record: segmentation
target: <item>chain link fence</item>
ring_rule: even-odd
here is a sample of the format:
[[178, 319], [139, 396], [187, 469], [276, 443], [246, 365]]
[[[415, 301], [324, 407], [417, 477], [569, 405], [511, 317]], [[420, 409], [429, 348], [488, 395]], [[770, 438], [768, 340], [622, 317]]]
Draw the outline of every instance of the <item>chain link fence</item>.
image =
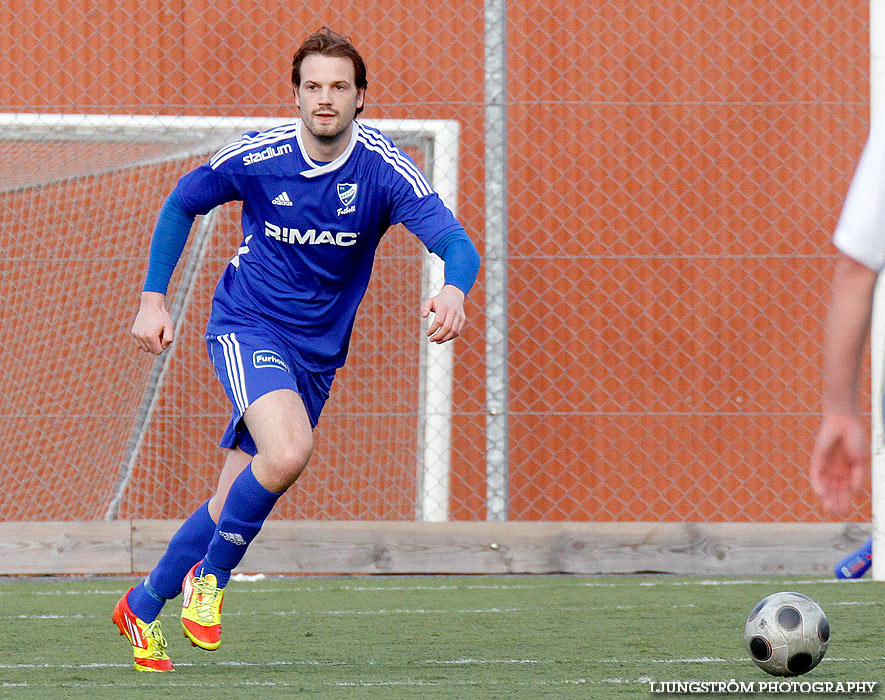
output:
[[[506, 6], [506, 62], [506, 299], [500, 300], [487, 265], [468, 301], [469, 329], [455, 344], [445, 454], [428, 457], [427, 391], [448, 390], [430, 385], [419, 316], [425, 260], [418, 241], [398, 228], [387, 235], [356, 328], [348, 365], [340, 371], [317, 432], [315, 460], [274, 512], [277, 518], [413, 520], [427, 516], [427, 460], [443, 461], [444, 516], [457, 521], [487, 519], [487, 304], [506, 303], [506, 518], [515, 520], [712, 521], [813, 521], [821, 518], [805, 474], [819, 410], [821, 328], [834, 250], [828, 242], [868, 127], [868, 5], [860, 2], [528, 2]], [[488, 139], [487, 8], [477, 2], [328, 4], [320, 11], [300, 4], [263, 2], [97, 3], [11, 0], [0, 7], [3, 124], [0, 163], [0, 220], [7, 244], [0, 265], [5, 304], [0, 334], [8, 359], [0, 384], [0, 520], [183, 518], [214, 489], [222, 458], [216, 444], [230, 411], [206, 358], [202, 336], [214, 282], [240, 242], [237, 206], [227, 205], [196, 226], [170, 293], [180, 294], [181, 318], [174, 350], [160, 369], [128, 339], [156, 213], [179, 176], [207, 159], [223, 134], [210, 128], [170, 129], [166, 120], [183, 117], [291, 119], [295, 114], [288, 77], [292, 53], [306, 33], [325, 24], [351, 37], [370, 66], [367, 119], [457, 122], [456, 152], [444, 154], [407, 141], [403, 145], [428, 173], [445, 157], [457, 163], [457, 214], [483, 254], [487, 251]], [[106, 126], [77, 129], [57, 115], [109, 115]], [[861, 502], [849, 520], [869, 520], [869, 502]]]

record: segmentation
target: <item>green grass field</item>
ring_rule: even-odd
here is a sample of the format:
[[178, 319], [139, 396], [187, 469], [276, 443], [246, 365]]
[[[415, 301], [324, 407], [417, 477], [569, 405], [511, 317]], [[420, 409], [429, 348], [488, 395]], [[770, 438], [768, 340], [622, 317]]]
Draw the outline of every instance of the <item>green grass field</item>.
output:
[[665, 577], [481, 576], [390, 577], [290, 577], [231, 583], [225, 600], [223, 645], [216, 653], [194, 649], [182, 635], [174, 603], [169, 605], [161, 618], [176, 672], [164, 674], [136, 673], [130, 647], [109, 620], [115, 601], [135, 581], [113, 577], [0, 579], [0, 698], [233, 698], [242, 699], [287, 697], [399, 699], [613, 698], [664, 697], [650, 692], [649, 681], [700, 680], [774, 681], [748, 661], [742, 636], [746, 616], [759, 599], [778, 590], [797, 590], [817, 600], [828, 614], [833, 637], [825, 660], [802, 680], [885, 681], [885, 583], [798, 580], [698, 580]]

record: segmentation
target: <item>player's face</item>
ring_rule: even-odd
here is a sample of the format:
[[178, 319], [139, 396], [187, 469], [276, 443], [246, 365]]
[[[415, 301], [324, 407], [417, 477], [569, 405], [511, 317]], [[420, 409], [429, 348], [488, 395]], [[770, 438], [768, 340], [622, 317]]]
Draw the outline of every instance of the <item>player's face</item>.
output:
[[347, 58], [310, 54], [304, 58], [300, 68], [300, 86], [295, 92], [295, 101], [300, 110], [303, 123], [311, 135], [322, 142], [334, 141], [342, 137], [350, 138], [350, 128], [358, 108], [362, 106], [364, 97], [364, 90], [356, 88], [353, 63]]

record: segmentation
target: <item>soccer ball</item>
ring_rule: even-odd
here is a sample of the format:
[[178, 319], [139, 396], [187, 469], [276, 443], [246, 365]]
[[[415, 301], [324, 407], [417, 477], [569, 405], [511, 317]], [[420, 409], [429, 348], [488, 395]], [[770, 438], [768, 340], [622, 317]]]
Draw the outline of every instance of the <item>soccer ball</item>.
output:
[[794, 676], [803, 674], [817, 666], [826, 653], [830, 636], [829, 622], [824, 612], [817, 603], [805, 595], [794, 592], [779, 592], [768, 596], [759, 602], [750, 613], [745, 626], [744, 639], [752, 660], [767, 673], [778, 676]]

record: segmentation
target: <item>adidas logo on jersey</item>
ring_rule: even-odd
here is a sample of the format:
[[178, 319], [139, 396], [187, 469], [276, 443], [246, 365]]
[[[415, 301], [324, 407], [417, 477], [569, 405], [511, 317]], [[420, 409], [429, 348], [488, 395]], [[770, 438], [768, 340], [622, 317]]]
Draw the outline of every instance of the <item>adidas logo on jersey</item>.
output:
[[272, 200], [272, 204], [280, 206], [293, 206], [293, 203], [290, 199], [286, 191], [284, 191]]

